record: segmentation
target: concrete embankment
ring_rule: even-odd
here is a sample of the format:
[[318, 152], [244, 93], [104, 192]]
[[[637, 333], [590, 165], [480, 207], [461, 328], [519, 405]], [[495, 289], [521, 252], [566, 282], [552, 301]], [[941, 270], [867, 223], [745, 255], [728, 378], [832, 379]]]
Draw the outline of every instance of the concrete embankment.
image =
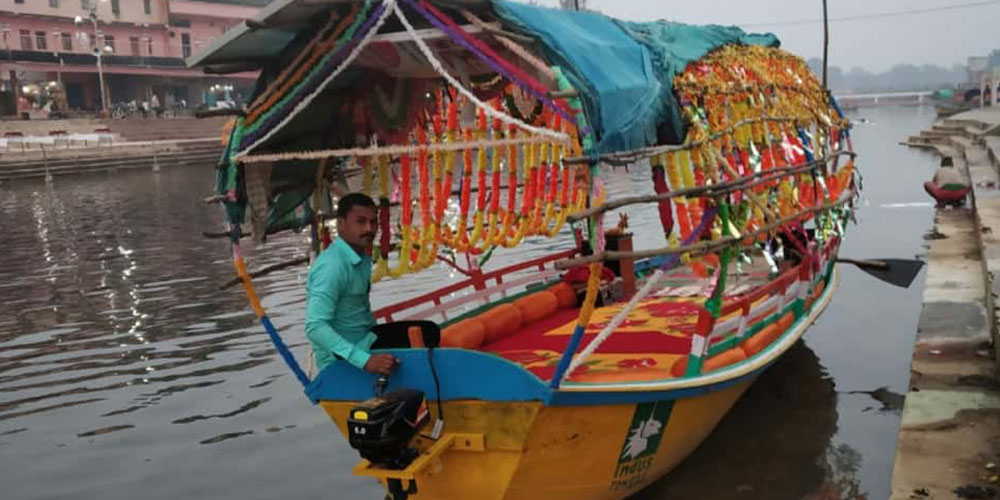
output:
[[[0, 149], [0, 180], [55, 176], [65, 174], [147, 168], [153, 170], [184, 165], [197, 165], [212, 166], [219, 158], [223, 149], [220, 139], [226, 117], [214, 117], [202, 120], [193, 118], [159, 119], [136, 119], [103, 121], [83, 120], [53, 120], [16, 122], [10, 121], [0, 122], [0, 132], [21, 134], [24, 138], [49, 137], [48, 132], [57, 130], [66, 134], [58, 143], [44, 144], [38, 141], [23, 141], [11, 136], [6, 148]], [[110, 130], [109, 141], [75, 141], [70, 138], [93, 134], [98, 129]]]
[[994, 498], [1000, 488], [997, 465], [1000, 461], [1000, 389], [997, 360], [997, 317], [995, 300], [1000, 290], [1000, 199], [1000, 137], [994, 137], [1000, 123], [1000, 109], [984, 109], [954, 115], [908, 141], [908, 145], [928, 148], [941, 156], [953, 158], [956, 167], [966, 172], [973, 185], [969, 207], [956, 209], [940, 208], [936, 212], [933, 231], [928, 235], [928, 270], [912, 363], [909, 390], [905, 401], [892, 481], [892, 499], [933, 498]]
[[115, 143], [110, 146], [71, 149], [35, 150], [13, 155], [4, 155], [0, 160], [0, 180], [32, 178], [70, 174], [144, 168], [154, 170], [185, 165], [199, 165], [210, 167], [219, 159], [223, 150], [217, 138], [199, 140], [151, 141]]

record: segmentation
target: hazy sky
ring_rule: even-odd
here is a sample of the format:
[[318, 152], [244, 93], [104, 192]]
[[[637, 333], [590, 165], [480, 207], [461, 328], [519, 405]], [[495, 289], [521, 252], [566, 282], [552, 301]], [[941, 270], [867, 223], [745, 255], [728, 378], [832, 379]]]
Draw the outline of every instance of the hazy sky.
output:
[[[964, 64], [969, 55], [986, 55], [991, 50], [1000, 48], [1000, 0], [991, 4], [937, 12], [831, 23], [830, 64], [847, 68], [859, 66], [872, 71], [882, 71], [898, 63], [929, 63], [947, 66], [957, 63]], [[695, 24], [733, 24], [743, 26], [749, 31], [770, 31], [778, 35], [784, 48], [806, 58], [822, 55], [822, 23], [765, 26], [764, 24], [818, 19], [822, 19], [822, 0], [588, 0], [588, 6], [615, 17], [632, 20], [664, 19]], [[977, 3], [989, 0], [828, 0], [830, 19]], [[558, 5], [557, 0], [538, 0], [542, 5]]]

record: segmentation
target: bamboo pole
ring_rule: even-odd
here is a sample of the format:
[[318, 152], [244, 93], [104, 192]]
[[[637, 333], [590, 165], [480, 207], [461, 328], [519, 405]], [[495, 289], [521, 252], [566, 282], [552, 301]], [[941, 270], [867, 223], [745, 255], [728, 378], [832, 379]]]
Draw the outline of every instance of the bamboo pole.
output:
[[[628, 151], [602, 154], [596, 159], [600, 162], [611, 163], [630, 163], [645, 158], [669, 152], [673, 152], [691, 149], [711, 141], [719, 139], [734, 132], [738, 127], [759, 122], [798, 122], [802, 118], [790, 117], [772, 117], [762, 116], [744, 119], [736, 122], [724, 129], [699, 140], [677, 145], [655, 146]], [[585, 164], [591, 162], [591, 158], [586, 156], [564, 158], [563, 164]]]
[[827, 78], [828, 70], [828, 57], [829, 35], [829, 26], [828, 17], [827, 0], [822, 0], [823, 14], [823, 59], [822, 82], [823, 89], [828, 90]]
[[610, 261], [628, 258], [637, 259], [659, 256], [689, 253], [696, 256], [712, 252], [735, 244], [746, 239], [752, 239], [758, 236], [772, 232], [781, 226], [787, 224], [807, 215], [838, 207], [851, 201], [853, 197], [853, 191], [845, 193], [840, 200], [828, 205], [806, 209], [768, 224], [753, 232], [737, 237], [728, 236], [712, 241], [699, 242], [690, 245], [629, 252], [607, 251], [592, 255], [559, 261], [554, 264], [555, 269], [564, 270], [576, 266], [598, 261]]
[[[794, 167], [783, 167], [759, 172], [730, 181], [713, 185], [679, 189], [665, 193], [621, 198], [589, 209], [572, 214], [567, 217], [567, 222], [574, 222], [585, 219], [591, 216], [633, 204], [659, 202], [677, 197], [698, 195], [703, 196], [717, 196], [735, 191], [746, 189], [781, 178], [812, 170], [836, 157], [843, 155], [854, 157], [855, 153], [848, 151], [839, 151], [825, 158]], [[748, 182], [759, 177], [765, 177], [752, 182]]]

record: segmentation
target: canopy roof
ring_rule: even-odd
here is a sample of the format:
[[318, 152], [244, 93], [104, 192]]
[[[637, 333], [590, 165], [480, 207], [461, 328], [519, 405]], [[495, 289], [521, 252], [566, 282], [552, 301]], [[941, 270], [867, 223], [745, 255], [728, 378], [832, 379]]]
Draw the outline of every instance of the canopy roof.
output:
[[[749, 35], [736, 27], [687, 25], [664, 21], [637, 23], [620, 21], [594, 12], [577, 12], [547, 8], [504, 0], [433, 0], [433, 4], [448, 9], [466, 8], [494, 21], [496, 28], [530, 37], [535, 42], [526, 46], [548, 64], [560, 66], [575, 88], [579, 90], [589, 125], [596, 139], [596, 152], [601, 153], [634, 149], [656, 144], [680, 142], [685, 134], [679, 104], [673, 94], [672, 81], [689, 63], [726, 44], [779, 46], [775, 35]], [[277, 0], [264, 9], [253, 19], [240, 24], [210, 47], [189, 59], [189, 65], [204, 67], [207, 72], [224, 72], [254, 69], [276, 72], [301, 49], [302, 44], [295, 41], [307, 39], [346, 6], [355, 0]], [[385, 67], [375, 50], [368, 50], [352, 64], [354, 68], [375, 67], [395, 77], [435, 78], [435, 72], [417, 54], [416, 65]], [[372, 41], [405, 44], [412, 42], [397, 24], [389, 22]], [[469, 78], [492, 71], [470, 53], [466, 53], [465, 69]], [[446, 34], [424, 23], [420, 37], [444, 39], [436, 47], [448, 51]], [[345, 83], [358, 82], [356, 73], [347, 72], [330, 89], [342, 88]], [[466, 32], [477, 33], [483, 31], [479, 26], [464, 25]], [[450, 49], [457, 53], [465, 50], [453, 44]], [[401, 54], [417, 52], [400, 49]]]
[[[225, 72], [230, 65], [240, 64], [246, 69], [260, 69], [268, 62], [278, 58], [298, 35], [316, 30], [316, 19], [327, 19], [327, 13], [338, 6], [359, 2], [359, 0], [273, 0], [255, 16], [238, 24], [202, 50], [188, 58], [187, 63], [190, 67], [203, 67], [210, 71], [214, 68]], [[487, 0], [453, 0], [443, 3], [468, 8], [482, 7], [489, 4]]]

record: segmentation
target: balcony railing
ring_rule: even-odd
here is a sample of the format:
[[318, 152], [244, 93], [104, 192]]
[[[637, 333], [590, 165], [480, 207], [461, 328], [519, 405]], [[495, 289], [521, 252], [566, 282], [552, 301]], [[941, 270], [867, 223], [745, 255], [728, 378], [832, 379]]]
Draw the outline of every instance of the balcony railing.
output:
[[[81, 65], [96, 65], [96, 56], [83, 53], [55, 53], [51, 51], [36, 51], [12, 50], [10, 51], [0, 51], [0, 60], [19, 62], [59, 63]], [[106, 66], [123, 66], [169, 68], [186, 68], [183, 58], [122, 55], [104, 55], [101, 62]]]

